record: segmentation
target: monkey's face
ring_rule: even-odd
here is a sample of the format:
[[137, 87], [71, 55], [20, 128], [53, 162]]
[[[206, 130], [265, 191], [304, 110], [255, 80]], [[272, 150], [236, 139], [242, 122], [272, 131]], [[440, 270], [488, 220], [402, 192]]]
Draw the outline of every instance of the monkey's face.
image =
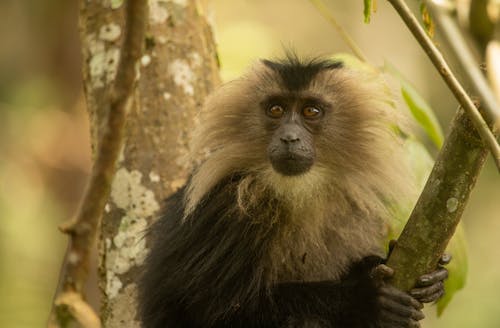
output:
[[316, 153], [314, 145], [314, 136], [321, 127], [322, 120], [324, 116], [326, 104], [314, 97], [307, 97], [291, 94], [269, 96], [261, 105], [263, 111], [265, 116], [265, 127], [270, 133], [271, 137], [267, 149], [268, 157], [274, 170], [283, 175], [288, 176], [300, 175], [306, 172], [311, 168], [315, 161]]
[[[392, 193], [391, 183], [400, 184], [391, 177], [396, 177], [399, 142], [393, 127], [400, 123], [399, 114], [392, 107], [386, 86], [377, 74], [349, 69], [337, 62], [319, 60], [301, 61], [293, 56], [283, 61], [274, 62], [264, 60], [256, 64], [254, 68], [241, 78], [223, 85], [209, 97], [200, 115], [200, 124], [194, 133], [190, 146], [194, 162], [203, 159], [194, 174], [190, 186], [187, 207], [191, 209], [220, 181], [235, 174], [256, 177], [282, 194], [295, 189], [296, 201], [321, 185], [335, 186], [340, 190], [349, 190], [353, 199], [363, 198], [362, 193], [382, 195]], [[251, 179], [241, 186], [241, 190], [248, 189]], [[381, 186], [387, 186], [387, 190], [380, 191]]]

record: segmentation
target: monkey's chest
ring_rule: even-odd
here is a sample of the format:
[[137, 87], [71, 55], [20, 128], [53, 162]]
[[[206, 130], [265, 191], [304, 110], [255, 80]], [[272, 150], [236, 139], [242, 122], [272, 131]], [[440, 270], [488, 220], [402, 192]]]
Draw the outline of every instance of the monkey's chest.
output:
[[277, 280], [281, 282], [294, 281], [313, 281], [338, 280], [349, 268], [353, 263], [368, 255], [380, 255], [382, 242], [380, 235], [367, 235], [367, 231], [359, 231], [355, 228], [348, 231], [338, 228], [336, 231], [326, 230], [322, 234], [314, 236], [298, 232], [294, 236], [290, 235], [277, 246], [272, 257], [279, 260], [275, 267]]

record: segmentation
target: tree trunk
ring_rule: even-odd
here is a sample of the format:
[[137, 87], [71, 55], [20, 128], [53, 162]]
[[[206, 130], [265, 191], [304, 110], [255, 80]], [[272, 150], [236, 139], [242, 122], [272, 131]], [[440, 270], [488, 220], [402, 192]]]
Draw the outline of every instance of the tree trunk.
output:
[[[190, 168], [184, 157], [187, 152], [187, 143], [195, 122], [194, 118], [206, 96], [219, 81], [217, 57], [210, 27], [196, 0], [149, 0], [150, 9], [145, 44], [145, 54], [141, 60], [141, 73], [128, 115], [124, 149], [119, 161], [109, 200], [102, 220], [99, 246], [100, 262], [100, 286], [103, 306], [101, 318], [105, 327], [139, 327], [135, 312], [136, 278], [148, 249], [148, 242], [143, 237], [144, 231], [158, 213], [162, 200], [184, 183]], [[98, 139], [102, 116], [97, 110], [104, 100], [109, 85], [114, 79], [119, 58], [124, 19], [123, 1], [117, 0], [81, 1], [80, 26], [84, 63], [83, 68], [85, 92], [91, 124], [93, 150]]]

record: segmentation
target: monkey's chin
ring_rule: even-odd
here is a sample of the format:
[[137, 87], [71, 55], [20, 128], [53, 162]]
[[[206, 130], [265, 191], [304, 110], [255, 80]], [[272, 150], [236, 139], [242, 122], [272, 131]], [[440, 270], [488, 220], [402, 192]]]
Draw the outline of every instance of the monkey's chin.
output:
[[296, 176], [307, 173], [311, 168], [313, 164], [314, 160], [312, 158], [300, 156], [285, 156], [287, 157], [272, 158], [270, 159], [273, 169], [278, 173], [285, 176]]

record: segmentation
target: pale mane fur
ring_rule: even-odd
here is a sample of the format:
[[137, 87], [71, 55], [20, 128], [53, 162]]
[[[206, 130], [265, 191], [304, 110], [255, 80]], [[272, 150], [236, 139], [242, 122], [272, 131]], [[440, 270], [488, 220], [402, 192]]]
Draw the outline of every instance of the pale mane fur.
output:
[[[272, 197], [279, 200], [287, 211], [286, 220], [278, 209], [272, 223], [287, 225], [286, 234], [277, 238], [289, 239], [288, 244], [293, 244], [297, 251], [306, 253], [312, 248], [318, 268], [322, 266], [331, 254], [327, 244], [335, 244], [335, 262], [328, 273], [319, 271], [314, 279], [338, 277], [349, 262], [370, 253], [381, 250], [380, 241], [384, 232], [384, 222], [391, 214], [389, 205], [412, 191], [407, 163], [402, 154], [402, 141], [396, 134], [395, 127], [405, 124], [398, 110], [391, 106], [391, 96], [387, 88], [377, 75], [344, 68], [321, 71], [302, 93], [320, 96], [332, 105], [331, 110], [325, 114], [321, 135], [315, 137], [316, 161], [310, 171], [300, 176], [287, 177], [276, 173], [269, 162], [266, 149], [271, 136], [263, 128], [264, 113], [260, 105], [267, 95], [288, 91], [280, 85], [280, 77], [262, 63], [257, 63], [245, 76], [224, 85], [209, 98], [200, 115], [200, 126], [194, 133], [191, 145], [192, 159], [206, 155], [194, 172], [187, 189], [185, 216], [189, 215], [197, 205], [222, 179], [237, 174], [242, 176], [237, 189], [237, 203], [233, 205], [243, 212], [262, 201], [262, 197]], [[278, 242], [273, 255], [283, 258], [294, 256]], [[277, 274], [293, 278], [293, 268], [285, 269]]]

